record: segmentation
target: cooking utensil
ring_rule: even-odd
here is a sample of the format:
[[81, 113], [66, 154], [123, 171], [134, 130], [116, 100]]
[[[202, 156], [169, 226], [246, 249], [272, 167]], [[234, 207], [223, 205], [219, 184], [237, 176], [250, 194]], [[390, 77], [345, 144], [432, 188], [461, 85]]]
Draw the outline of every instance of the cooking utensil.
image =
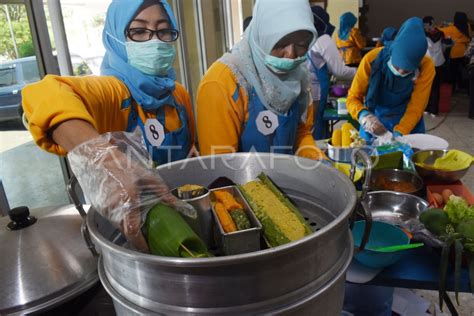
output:
[[366, 249], [373, 251], [380, 252], [394, 252], [412, 249], [418, 248], [424, 246], [424, 243], [415, 243], [411, 244], [407, 244], [390, 246], [386, 246], [373, 248], [367, 247]]
[[214, 230], [218, 246], [224, 254], [228, 255], [253, 252], [261, 249], [260, 242], [262, 226], [247, 202], [242, 195], [242, 194], [236, 186], [231, 186], [227, 187], [222, 187], [216, 190], [223, 190], [229, 192], [236, 200], [239, 204], [243, 206], [243, 210], [246, 214], [251, 224], [251, 228], [239, 231], [228, 233], [225, 232], [219, 220], [214, 207], [212, 209], [216, 225], [215, 225]]
[[428, 202], [417, 196], [409, 194], [390, 191], [376, 191], [367, 193], [366, 206], [371, 213], [374, 221], [379, 221], [389, 223], [395, 225], [399, 225], [408, 220], [413, 219], [417, 219], [422, 212], [428, 208]]
[[10, 217], [4, 217], [0, 219], [0, 233], [1, 247], [0, 272], [2, 292], [0, 296], [0, 314], [25, 314], [36, 313], [45, 311], [77, 296], [90, 288], [98, 281], [97, 266], [97, 260], [87, 248], [81, 235], [81, 227], [83, 220], [73, 205], [54, 208], [48, 207], [31, 210], [25, 207], [17, 208], [10, 211]]
[[438, 170], [432, 167], [437, 158], [443, 157], [447, 154], [449, 150], [424, 150], [415, 153], [411, 159], [419, 175], [426, 181], [438, 182], [445, 183], [452, 183], [457, 181], [461, 179], [469, 170], [470, 166], [460, 170], [452, 171]]
[[[350, 177], [351, 168], [351, 164], [343, 163], [336, 163], [338, 162], [334, 163], [334, 167], [347, 176]], [[363, 174], [363, 170], [360, 168], [356, 168], [356, 171], [354, 177], [353, 182], [356, 183], [362, 178]]]
[[[423, 181], [416, 173], [404, 170], [396, 169], [380, 169], [376, 170], [373, 170], [372, 175], [370, 181], [369, 190], [372, 191], [392, 191], [405, 193], [412, 194], [419, 196], [424, 196], [425, 191]], [[386, 186], [389, 186], [393, 183], [402, 183], [409, 184], [414, 188], [408, 192], [392, 190]], [[402, 188], [402, 185], [399, 186]]]
[[[394, 264], [402, 257], [403, 253], [398, 251], [392, 252], [384, 252], [371, 250], [375, 248], [397, 245], [409, 245], [410, 240], [406, 234], [399, 228], [397, 226], [382, 222], [374, 221], [371, 228], [370, 237], [366, 245], [366, 248], [355, 255], [355, 259], [364, 265], [373, 268], [382, 268]], [[366, 221], [357, 221], [354, 225], [352, 232], [354, 242], [356, 246], [360, 245], [363, 237], [363, 233], [366, 225]]]
[[337, 147], [332, 145], [331, 141], [329, 141], [327, 145], [328, 153], [328, 157], [332, 160], [336, 162], [349, 163], [351, 163], [351, 158], [354, 152], [360, 149], [366, 152], [370, 155], [373, 153], [374, 149], [373, 147], [367, 146], [354, 148], [346, 147]]
[[209, 247], [213, 247], [213, 225], [214, 223], [211, 208], [210, 194], [208, 189], [204, 187], [195, 190], [187, 191], [183, 191], [178, 187], [171, 191], [173, 195], [190, 204], [197, 212], [197, 218], [192, 218], [187, 216], [183, 216], [184, 219], [199, 236]]
[[103, 259], [105, 276], [113, 289], [129, 302], [154, 312], [181, 314], [186, 312], [196, 314], [263, 314], [278, 311], [289, 313], [314, 314], [322, 310], [331, 314], [338, 314], [342, 308], [344, 288], [344, 274], [352, 258], [353, 246], [348, 220], [356, 203], [355, 189], [349, 179], [333, 168], [312, 160], [294, 156], [263, 153], [239, 153], [235, 154], [202, 157], [171, 163], [158, 167], [161, 177], [167, 180], [170, 187], [176, 187], [189, 183], [206, 186], [219, 177], [226, 177], [236, 183], [244, 183], [255, 179], [262, 171], [272, 178], [289, 197], [307, 219], [314, 233], [302, 239], [278, 247], [245, 254], [208, 258], [177, 258], [154, 256], [133, 251], [123, 247], [125, 240], [115, 229], [94, 210], [89, 211], [87, 221], [91, 237]]

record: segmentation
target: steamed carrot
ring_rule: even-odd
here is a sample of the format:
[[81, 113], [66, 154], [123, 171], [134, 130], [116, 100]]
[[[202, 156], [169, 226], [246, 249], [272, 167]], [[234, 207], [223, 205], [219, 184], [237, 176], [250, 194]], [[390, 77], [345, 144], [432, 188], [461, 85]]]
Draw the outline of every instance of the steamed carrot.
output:
[[237, 228], [226, 208], [223, 203], [217, 202], [215, 205], [215, 210], [219, 219], [219, 221], [221, 224], [224, 230], [224, 232], [228, 233], [237, 231]]
[[232, 194], [227, 191], [221, 190], [214, 192], [217, 201], [223, 204], [224, 204], [225, 208], [229, 211], [236, 209], [243, 209], [242, 205], [236, 201]]

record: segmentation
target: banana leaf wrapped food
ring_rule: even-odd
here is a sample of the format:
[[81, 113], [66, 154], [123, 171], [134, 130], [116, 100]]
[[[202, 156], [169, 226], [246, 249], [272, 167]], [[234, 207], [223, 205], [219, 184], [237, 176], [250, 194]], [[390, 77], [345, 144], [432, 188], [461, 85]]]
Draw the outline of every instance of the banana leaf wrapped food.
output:
[[176, 257], [185, 257], [198, 258], [211, 256], [206, 245], [191, 228], [176, 210], [165, 204], [159, 203], [152, 208], [147, 215], [145, 224], [147, 232], [148, 243], [151, 254], [163, 256]]

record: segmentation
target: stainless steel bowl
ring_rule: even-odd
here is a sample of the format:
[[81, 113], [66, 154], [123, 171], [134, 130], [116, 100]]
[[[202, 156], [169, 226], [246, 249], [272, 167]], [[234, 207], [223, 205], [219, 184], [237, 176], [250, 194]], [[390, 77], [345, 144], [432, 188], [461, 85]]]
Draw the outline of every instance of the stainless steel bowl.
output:
[[429, 203], [422, 198], [409, 194], [390, 191], [375, 191], [373, 192], [369, 192], [365, 201], [366, 206], [371, 213], [374, 221], [380, 221], [396, 225], [399, 225], [410, 219], [416, 219], [422, 212], [428, 208]]
[[358, 149], [362, 149], [363, 150], [370, 155], [373, 153], [374, 150], [375, 149], [369, 146], [353, 148], [347, 147], [337, 147], [332, 145], [330, 140], [327, 144], [328, 156], [331, 160], [338, 162], [349, 163], [351, 163], [351, 158], [354, 152], [358, 150]]
[[426, 181], [438, 182], [447, 183], [451, 183], [455, 182], [459, 180], [466, 174], [469, 169], [469, 167], [460, 170], [452, 171], [447, 171], [437, 170], [433, 168], [426, 168], [417, 164], [433, 165], [436, 159], [443, 157], [447, 154], [449, 150], [424, 150], [416, 152], [412, 157], [412, 160], [419, 175]]
[[[424, 184], [422, 179], [418, 175], [413, 172], [397, 169], [380, 169], [378, 170], [373, 170], [369, 186], [369, 191], [391, 191], [412, 194], [422, 197], [424, 194]], [[408, 192], [396, 190], [391, 190], [385, 187], [381, 187], [382, 181], [393, 182], [405, 183], [409, 183], [413, 184], [414, 189]]]

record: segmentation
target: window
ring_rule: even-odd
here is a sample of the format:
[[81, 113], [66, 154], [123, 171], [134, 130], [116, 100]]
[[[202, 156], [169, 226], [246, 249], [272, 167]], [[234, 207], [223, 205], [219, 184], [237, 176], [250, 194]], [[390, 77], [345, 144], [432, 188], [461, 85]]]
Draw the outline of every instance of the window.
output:
[[31, 61], [22, 62], [21, 67], [23, 77], [23, 81], [26, 83], [31, 83], [40, 80], [40, 76], [38, 70], [38, 66], [36, 62], [36, 59], [35, 59]]
[[10, 86], [13, 85], [17, 84], [16, 72], [16, 68], [14, 65], [10, 65], [4, 68], [3, 69], [3, 65], [1, 65], [0, 72], [0, 87]]

